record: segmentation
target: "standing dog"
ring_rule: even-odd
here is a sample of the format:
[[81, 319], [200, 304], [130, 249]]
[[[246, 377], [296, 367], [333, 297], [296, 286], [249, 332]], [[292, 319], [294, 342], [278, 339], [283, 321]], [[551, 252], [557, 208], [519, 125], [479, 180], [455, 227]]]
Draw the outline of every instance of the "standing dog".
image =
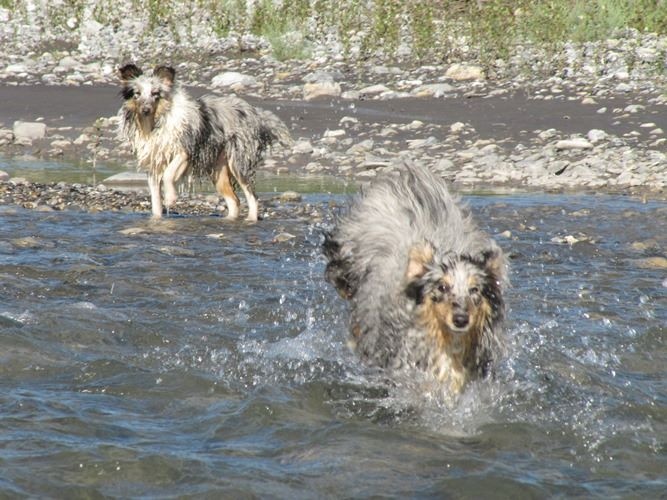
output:
[[164, 187], [164, 203], [168, 209], [177, 200], [176, 183], [186, 174], [198, 178], [209, 177], [225, 200], [228, 210], [227, 218], [236, 219], [239, 212], [239, 201], [234, 188], [234, 181], [242, 188], [248, 204], [248, 221], [258, 220], [258, 205], [254, 190], [255, 173], [266, 149], [275, 141], [290, 146], [291, 140], [287, 127], [273, 113], [255, 108], [236, 96], [219, 97], [207, 95], [195, 100], [175, 81], [175, 69], [160, 65], [148, 76], [132, 63], [119, 69], [122, 86], [121, 94], [124, 102], [120, 112], [120, 136], [130, 142], [137, 156], [139, 169], [147, 171], [153, 216], [159, 218], [162, 214], [161, 183]]
[[469, 214], [462, 211], [448, 191], [445, 181], [417, 165], [409, 165], [399, 173], [379, 178], [353, 202], [347, 214], [338, 218], [335, 228], [325, 235], [323, 249], [328, 261], [325, 277], [351, 305], [351, 342], [358, 354], [372, 365], [394, 369], [417, 368], [431, 373], [456, 396], [469, 380], [486, 376], [503, 346], [501, 324], [504, 314], [503, 290], [507, 280], [507, 265], [502, 251], [493, 240], [476, 228]]

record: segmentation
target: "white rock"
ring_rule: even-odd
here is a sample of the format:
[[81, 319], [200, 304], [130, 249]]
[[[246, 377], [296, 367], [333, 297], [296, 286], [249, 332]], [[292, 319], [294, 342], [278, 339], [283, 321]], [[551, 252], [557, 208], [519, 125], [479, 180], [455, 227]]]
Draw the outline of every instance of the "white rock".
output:
[[404, 130], [416, 130], [424, 126], [424, 122], [423, 122], [419, 120], [413, 120], [412, 122], [401, 128]]
[[656, 61], [658, 57], [658, 53], [654, 48], [644, 47], [638, 47], [635, 51], [638, 58], [643, 62], [651, 63]]
[[319, 70], [312, 73], [307, 74], [303, 79], [304, 83], [316, 83], [329, 82], [333, 83], [337, 79], [341, 79], [344, 75], [321, 70]]
[[335, 82], [330, 82], [322, 81], [324, 82], [306, 83], [303, 87], [303, 98], [307, 101], [315, 99], [319, 97], [337, 97], [341, 95], [341, 87], [339, 83]]
[[450, 132], [454, 134], [456, 134], [460, 133], [464, 130], [465, 130], [466, 125], [464, 123], [460, 122], [454, 122], [450, 127]]
[[8, 181], [10, 177], [8, 173], [4, 171], [0, 170], [0, 182], [4, 182]]
[[432, 97], [437, 98], [441, 97], [446, 94], [451, 93], [455, 91], [455, 87], [447, 83], [440, 83], [436, 84], [428, 84], [420, 86], [413, 90], [412, 94], [417, 97]]
[[65, 56], [59, 61], [58, 66], [59, 69], [65, 71], [70, 71], [79, 68], [81, 64], [78, 60], [70, 56]]
[[374, 141], [371, 139], [366, 139], [352, 146], [347, 150], [347, 154], [355, 154], [364, 153], [372, 150], [374, 146]]
[[448, 68], [445, 74], [445, 77], [456, 81], [471, 80], [481, 80], [485, 79], [485, 74], [482, 67], [477, 65], [462, 63], [455, 63]]
[[313, 152], [313, 147], [310, 141], [306, 140], [300, 140], [295, 143], [292, 149], [292, 154], [309, 154]]
[[634, 114], [639, 112], [645, 110], [645, 106], [636, 104], [632, 104], [627, 106], [622, 110], [625, 112]]
[[50, 145], [53, 148], [58, 148], [63, 149], [67, 148], [71, 146], [71, 141], [70, 141], [66, 139], [58, 139], [53, 141], [52, 141]]
[[345, 136], [346, 134], [345, 130], [341, 129], [336, 129], [334, 130], [326, 130], [323, 135], [324, 138], [335, 138]]
[[40, 122], [31, 122], [15, 121], [13, 127], [13, 133], [16, 141], [27, 139], [30, 140], [41, 139], [45, 137], [47, 128], [45, 124]]
[[212, 78], [211, 83], [214, 87], [230, 87], [234, 86], [251, 87], [257, 85], [257, 80], [253, 76], [247, 75], [237, 72], [225, 72], [217, 75]]
[[129, 172], [122, 172], [111, 176], [103, 180], [103, 183], [107, 185], [139, 185], [144, 186], [147, 181], [147, 177], [146, 173], [140, 172]]
[[378, 85], [373, 85], [360, 89], [359, 92], [362, 95], [375, 95], [390, 91], [390, 89], [384, 85], [380, 84], [376, 84]]
[[28, 67], [26, 64], [22, 63], [15, 63], [9, 65], [5, 67], [5, 72], [15, 74], [24, 73], [28, 72]]
[[347, 100], [358, 100], [360, 97], [360, 93], [355, 90], [351, 90], [349, 91], [344, 92], [341, 94], [341, 98]]
[[562, 140], [556, 142], [555, 147], [557, 150], [580, 149], [589, 149], [593, 147], [593, 144], [586, 139], [582, 138], [576, 138], [572, 139], [568, 139]]
[[79, 135], [73, 142], [73, 144], [77, 145], [81, 145], [91, 141], [91, 137], [87, 134], [83, 134]]
[[434, 165], [434, 169], [437, 171], [441, 172], [448, 171], [454, 168], [454, 166], [455, 166], [453, 161], [447, 158], [442, 158]]
[[608, 134], [604, 131], [599, 129], [592, 129], [587, 133], [587, 137], [589, 141], [593, 144], [595, 144], [606, 139]]

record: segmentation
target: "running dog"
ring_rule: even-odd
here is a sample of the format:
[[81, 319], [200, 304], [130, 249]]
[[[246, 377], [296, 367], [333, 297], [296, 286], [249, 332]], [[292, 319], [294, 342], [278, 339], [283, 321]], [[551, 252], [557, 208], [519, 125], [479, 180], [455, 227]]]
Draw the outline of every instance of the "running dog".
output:
[[288, 129], [274, 114], [254, 107], [237, 97], [206, 95], [198, 99], [191, 97], [175, 80], [176, 72], [172, 67], [158, 66], [149, 75], [133, 64], [128, 64], [119, 69], [122, 86], [121, 95], [124, 101], [119, 113], [120, 121], [119, 135], [130, 143], [137, 156], [138, 168], [147, 171], [153, 217], [159, 218], [162, 214], [161, 184], [164, 188], [164, 203], [168, 209], [177, 200], [176, 183], [186, 175], [196, 178], [209, 177], [226, 202], [229, 220], [237, 218], [239, 213], [239, 200], [235, 192], [235, 182], [243, 190], [248, 206], [248, 221], [258, 220], [258, 205], [254, 190], [255, 173], [266, 149], [276, 141], [288, 147], [292, 142]]
[[503, 252], [495, 242], [477, 228], [468, 213], [459, 207], [458, 200], [449, 194], [445, 181], [418, 165], [407, 165], [398, 173], [378, 178], [351, 205], [346, 213], [338, 217], [334, 228], [324, 235], [323, 251], [327, 259], [326, 278], [350, 304], [351, 314], [350, 323], [351, 343], [355, 351], [369, 364], [393, 370], [417, 368], [431, 374], [455, 397], [470, 380], [486, 377], [491, 372], [493, 363], [503, 350], [502, 324], [504, 313], [503, 290], [507, 283], [507, 265]]

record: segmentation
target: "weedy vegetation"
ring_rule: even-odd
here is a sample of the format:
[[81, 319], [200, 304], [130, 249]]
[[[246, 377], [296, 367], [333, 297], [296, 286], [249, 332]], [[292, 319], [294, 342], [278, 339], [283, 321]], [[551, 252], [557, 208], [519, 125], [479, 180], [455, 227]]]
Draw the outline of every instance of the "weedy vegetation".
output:
[[[557, 50], [568, 42], [582, 43], [618, 36], [624, 29], [667, 35], [667, 0], [327, 0], [127, 0], [132, 16], [143, 17], [149, 36], [152, 30], [165, 29], [173, 31], [176, 41], [186, 32], [195, 32], [192, 25], [204, 26], [220, 37], [249, 34], [263, 37], [268, 42], [276, 59], [303, 59], [309, 57], [313, 45], [324, 38], [338, 40], [343, 56], [362, 61], [378, 56], [387, 59], [407, 59], [421, 63], [449, 61], [464, 55], [488, 62], [507, 57], [517, 44], [533, 44], [549, 50]], [[101, 24], [119, 26], [127, 12], [109, 0], [57, 0], [48, 3], [44, 18], [54, 29], [71, 31], [88, 15]], [[27, 16], [29, 0], [0, 0], [0, 7], [13, 16]], [[463, 44], [466, 54], [456, 53]]]

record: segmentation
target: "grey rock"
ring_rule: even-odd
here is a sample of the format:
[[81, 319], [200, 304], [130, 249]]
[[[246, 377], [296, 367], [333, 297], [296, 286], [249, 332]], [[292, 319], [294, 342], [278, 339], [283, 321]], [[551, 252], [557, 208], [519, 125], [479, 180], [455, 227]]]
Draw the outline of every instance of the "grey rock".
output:
[[314, 148], [309, 140], [298, 140], [294, 145], [292, 149], [292, 154], [311, 154]]

